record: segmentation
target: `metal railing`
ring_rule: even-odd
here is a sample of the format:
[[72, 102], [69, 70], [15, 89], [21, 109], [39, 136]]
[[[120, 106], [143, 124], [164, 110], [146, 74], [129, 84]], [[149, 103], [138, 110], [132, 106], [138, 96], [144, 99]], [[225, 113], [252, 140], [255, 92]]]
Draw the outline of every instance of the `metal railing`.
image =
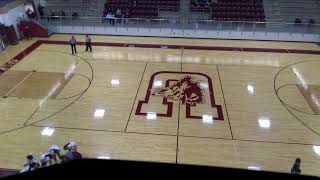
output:
[[212, 14], [212, 8], [210, 7], [200, 7], [190, 6], [190, 11], [193, 12], [195, 12], [208, 13]]
[[66, 26], [83, 27], [87, 26], [96, 27], [131, 28], [146, 28], [153, 29], [151, 28], [166, 29], [193, 30], [218, 31], [238, 31], [242, 32], [246, 31], [255, 32], [268, 32], [289, 33], [312, 34], [320, 34], [320, 24], [314, 24], [300, 23], [300, 24], [281, 22], [259, 22], [237, 21], [225, 21], [203, 20], [195, 20], [173, 19], [155, 19], [133, 18], [114, 18], [92, 17], [81, 17], [59, 16], [51, 16], [49, 17], [42, 17], [41, 19], [37, 20], [42, 24], [49, 27], [52, 26]]
[[179, 11], [179, 6], [162, 6], [158, 5], [158, 11]]

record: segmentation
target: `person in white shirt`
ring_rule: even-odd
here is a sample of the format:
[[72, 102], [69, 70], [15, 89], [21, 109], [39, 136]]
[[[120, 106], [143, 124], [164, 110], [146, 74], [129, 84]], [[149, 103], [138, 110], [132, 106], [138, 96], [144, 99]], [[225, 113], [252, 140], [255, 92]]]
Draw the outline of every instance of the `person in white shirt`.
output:
[[74, 51], [77, 55], [76, 44], [76, 40], [74, 36], [73, 35], [69, 41], [70, 46], [71, 44], [72, 54], [74, 54]]
[[91, 53], [92, 52], [91, 39], [92, 38], [88, 35], [87, 34], [85, 38], [86, 50], [84, 51], [88, 51], [89, 48]]
[[40, 165], [36, 160], [33, 154], [31, 153], [27, 155], [26, 160], [24, 164], [23, 170], [22, 168], [20, 171], [20, 173], [22, 173], [34, 170], [40, 167]]
[[115, 15], [111, 12], [109, 12], [106, 17], [106, 20], [107, 18], [110, 22], [110, 24], [114, 26], [115, 22]]
[[24, 166], [29, 166], [31, 163], [36, 162], [35, 158], [33, 154], [34, 153], [31, 153], [27, 155], [26, 160], [24, 164]]
[[116, 11], [116, 16], [115, 16], [117, 19], [117, 23], [121, 23], [121, 13], [122, 15], [121, 10], [119, 7]]
[[41, 166], [42, 167], [46, 167], [50, 165], [52, 165], [52, 160], [51, 162], [50, 154], [45, 154], [47, 153], [43, 154], [42, 154], [40, 158]]

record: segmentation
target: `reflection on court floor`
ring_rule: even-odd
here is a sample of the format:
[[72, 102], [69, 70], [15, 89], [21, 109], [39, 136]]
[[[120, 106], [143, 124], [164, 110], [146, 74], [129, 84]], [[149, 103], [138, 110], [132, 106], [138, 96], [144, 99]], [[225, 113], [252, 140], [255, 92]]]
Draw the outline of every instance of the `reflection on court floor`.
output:
[[[70, 48], [65, 40], [67, 35], [55, 35], [48, 39], [27, 43], [23, 52], [11, 55], [12, 60], [0, 61], [0, 112], [1, 116], [0, 125], [0, 168], [21, 168], [26, 154], [33, 151], [38, 156], [54, 144], [62, 144], [70, 140], [76, 141], [84, 157], [120, 159], [208, 165], [285, 172], [289, 172], [292, 164], [296, 157], [302, 158], [302, 174], [319, 175], [320, 159], [320, 82], [319, 78], [320, 58], [320, 48], [313, 44], [270, 42], [204, 40], [194, 40], [192, 45], [188, 39], [108, 37], [104, 36], [94, 36], [93, 53], [84, 52], [85, 47], [78, 45], [78, 55], [71, 55]], [[82, 36], [75, 36], [81, 41]]]

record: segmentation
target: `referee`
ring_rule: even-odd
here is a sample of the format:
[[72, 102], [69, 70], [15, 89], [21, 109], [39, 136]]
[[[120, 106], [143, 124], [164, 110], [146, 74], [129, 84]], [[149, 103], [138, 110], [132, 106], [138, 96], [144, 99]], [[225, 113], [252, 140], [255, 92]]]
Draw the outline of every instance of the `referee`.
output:
[[77, 54], [76, 45], [76, 40], [74, 36], [73, 35], [69, 41], [70, 45], [71, 45], [72, 53], [73, 55], [75, 51], [76, 55]]
[[85, 39], [86, 49], [85, 51], [87, 52], [88, 50], [89, 48], [91, 53], [92, 52], [91, 39], [89, 36], [90, 35], [86, 35]]

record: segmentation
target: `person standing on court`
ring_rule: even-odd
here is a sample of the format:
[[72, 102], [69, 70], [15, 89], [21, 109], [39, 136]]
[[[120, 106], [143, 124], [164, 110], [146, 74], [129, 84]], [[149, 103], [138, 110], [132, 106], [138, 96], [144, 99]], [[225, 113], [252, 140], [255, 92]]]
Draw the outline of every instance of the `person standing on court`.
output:
[[291, 169], [291, 174], [294, 174], [299, 175], [301, 172], [300, 166], [301, 164], [301, 159], [298, 157], [295, 161], [292, 168]]
[[76, 40], [74, 36], [73, 35], [69, 41], [70, 45], [71, 45], [72, 53], [73, 55], [75, 51], [76, 55], [77, 54], [76, 45]]
[[88, 51], [89, 48], [91, 53], [92, 52], [91, 39], [92, 38], [88, 35], [87, 34], [85, 38], [86, 50], [84, 51]]

